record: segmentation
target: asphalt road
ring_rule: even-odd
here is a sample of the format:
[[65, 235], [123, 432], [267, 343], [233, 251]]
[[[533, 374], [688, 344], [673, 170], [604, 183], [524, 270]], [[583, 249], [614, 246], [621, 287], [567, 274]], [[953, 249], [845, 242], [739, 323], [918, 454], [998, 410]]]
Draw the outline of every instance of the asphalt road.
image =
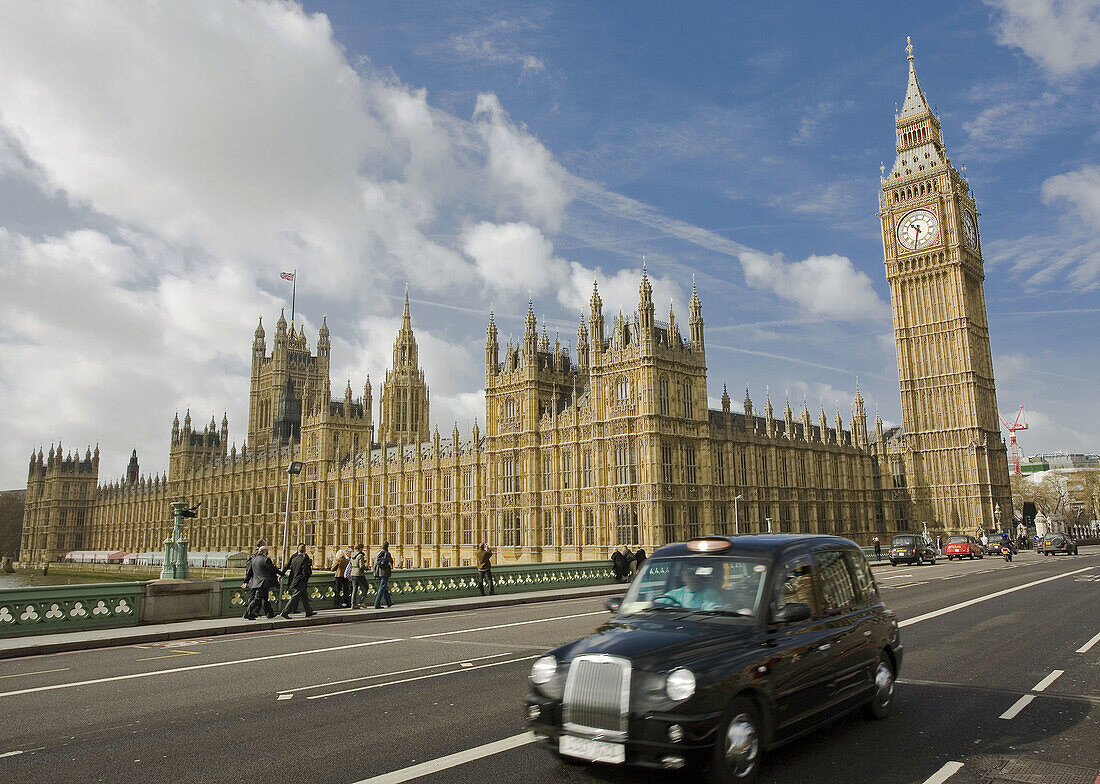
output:
[[[319, 784], [491, 782], [644, 782], [677, 778], [628, 770], [566, 766], [531, 744], [523, 733], [520, 703], [531, 661], [546, 649], [590, 632], [605, 616], [600, 598], [437, 615], [115, 648], [0, 661], [0, 782], [249, 782], [300, 779]], [[880, 723], [852, 715], [765, 758], [762, 782], [911, 782], [925, 784], [1014, 781], [1096, 784], [1100, 777], [1100, 552], [1086, 549], [1081, 556], [1046, 558], [1025, 552], [1010, 565], [999, 559], [875, 570], [883, 595], [902, 620], [906, 655], [893, 716]]]

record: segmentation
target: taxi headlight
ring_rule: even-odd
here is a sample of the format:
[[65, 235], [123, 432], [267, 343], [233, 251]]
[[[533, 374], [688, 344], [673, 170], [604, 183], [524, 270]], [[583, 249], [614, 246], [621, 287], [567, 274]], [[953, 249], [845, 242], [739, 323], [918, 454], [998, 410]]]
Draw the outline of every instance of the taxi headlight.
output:
[[554, 677], [557, 667], [557, 661], [554, 656], [548, 655], [539, 658], [533, 663], [530, 678], [533, 683], [537, 685], [543, 685], [547, 683]]
[[669, 673], [666, 680], [665, 688], [667, 696], [674, 701], [682, 701], [690, 697], [694, 694], [696, 686], [695, 678], [692, 672], [685, 668], [678, 668]]

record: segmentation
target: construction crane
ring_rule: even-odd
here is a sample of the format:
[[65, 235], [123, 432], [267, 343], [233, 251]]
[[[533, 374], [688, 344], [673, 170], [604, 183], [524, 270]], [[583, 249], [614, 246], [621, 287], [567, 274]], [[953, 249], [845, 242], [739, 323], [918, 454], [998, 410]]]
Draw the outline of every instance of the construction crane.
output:
[[1014, 420], [1010, 422], [1004, 415], [1000, 415], [1000, 419], [1005, 429], [1009, 431], [1010, 435], [1010, 457], [1013, 471], [1013, 475], [1017, 476], [1021, 475], [1021, 454], [1016, 436], [1016, 432], [1030, 428], [1026, 421], [1024, 410], [1024, 405], [1021, 405], [1017, 414]]

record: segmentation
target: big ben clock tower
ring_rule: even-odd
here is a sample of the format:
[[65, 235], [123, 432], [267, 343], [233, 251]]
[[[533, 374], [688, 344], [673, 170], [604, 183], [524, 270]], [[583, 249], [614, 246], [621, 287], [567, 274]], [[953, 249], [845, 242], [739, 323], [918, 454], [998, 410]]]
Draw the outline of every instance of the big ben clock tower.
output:
[[903, 105], [896, 117], [897, 156], [890, 174], [883, 178], [880, 202], [886, 273], [890, 285], [902, 410], [902, 434], [888, 448], [896, 484], [899, 460], [905, 464], [904, 481], [911, 502], [909, 523], [926, 522], [929, 529], [974, 532], [977, 528], [1011, 530], [1012, 511], [1006, 450], [1001, 438], [983, 288], [984, 274], [976, 205], [967, 183], [947, 157], [938, 118], [931, 111], [916, 78], [910, 42], [908, 84]]

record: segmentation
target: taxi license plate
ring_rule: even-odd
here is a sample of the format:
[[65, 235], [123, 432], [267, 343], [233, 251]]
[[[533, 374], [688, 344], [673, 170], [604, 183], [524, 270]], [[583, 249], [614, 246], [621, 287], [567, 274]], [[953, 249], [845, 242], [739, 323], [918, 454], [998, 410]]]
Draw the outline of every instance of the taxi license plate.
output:
[[571, 736], [563, 735], [559, 741], [559, 753], [591, 761], [619, 764], [625, 763], [625, 747], [621, 744], [593, 740]]

